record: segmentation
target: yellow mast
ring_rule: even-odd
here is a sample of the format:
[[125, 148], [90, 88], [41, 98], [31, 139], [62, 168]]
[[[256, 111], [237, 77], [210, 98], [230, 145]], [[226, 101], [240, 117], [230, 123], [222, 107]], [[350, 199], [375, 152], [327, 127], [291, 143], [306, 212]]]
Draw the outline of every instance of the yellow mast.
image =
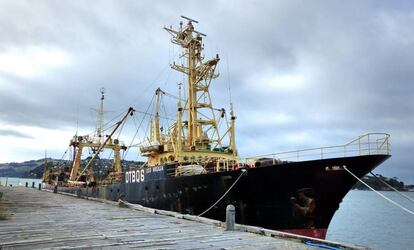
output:
[[182, 146], [182, 136], [183, 132], [182, 121], [182, 116], [183, 110], [181, 102], [181, 84], [180, 82], [179, 87], [178, 103], [177, 118], [177, 123], [176, 141], [175, 158], [177, 161], [181, 161], [180, 156], [181, 156]]
[[230, 115], [231, 115], [230, 136], [230, 143], [229, 147], [232, 151], [234, 156], [238, 156], [237, 147], [236, 148], [235, 137], [235, 123], [236, 117], [234, 113], [233, 104], [232, 102], [231, 104], [231, 110]]
[[[221, 119], [225, 118], [225, 109], [215, 109], [212, 104], [209, 89], [212, 80], [220, 76], [215, 71], [220, 58], [217, 54], [215, 58], [206, 61], [202, 53], [204, 48], [203, 39], [206, 35], [194, 29], [193, 23], [199, 23], [191, 18], [181, 16], [189, 22], [184, 27], [182, 21], [178, 30], [171, 28], [164, 27], [164, 29], [172, 35], [171, 41], [181, 47], [184, 50], [180, 57], [185, 59], [185, 63], [180, 65], [173, 63], [171, 68], [187, 75], [186, 87], [187, 97], [183, 107], [181, 101], [181, 85], [179, 85], [179, 91], [177, 121], [163, 134], [159, 129], [159, 105], [160, 95], [165, 93], [158, 88], [156, 92], [157, 97], [156, 101], [156, 113], [151, 127], [149, 146], [143, 146], [140, 148], [142, 156], [148, 156], [148, 166], [151, 167], [166, 163], [169, 164], [181, 163], [186, 164], [206, 164], [209, 162], [220, 162], [235, 161], [238, 156], [235, 141], [235, 117], [233, 108], [231, 104], [231, 118], [230, 125], [227, 131], [221, 137], [216, 116], [216, 111], [222, 112]], [[184, 110], [186, 115], [187, 120], [183, 120]]]
[[[203, 49], [202, 37], [206, 35], [194, 29], [193, 22], [198, 23], [197, 21], [186, 17], [182, 17], [188, 20], [188, 24], [184, 28], [180, 22], [180, 28], [177, 32], [171, 28], [165, 28], [172, 36], [172, 42], [181, 46], [184, 50], [182, 56], [186, 58], [187, 66], [172, 64], [172, 68], [187, 75], [187, 100], [186, 105], [188, 123], [187, 126], [187, 137], [184, 144], [192, 150], [206, 149], [210, 142], [209, 138], [205, 137], [203, 127], [208, 126], [218, 134], [219, 133], [214, 115], [208, 118], [205, 114], [203, 115], [202, 110], [209, 109], [214, 113], [209, 92], [209, 87], [212, 79], [218, 77], [215, 71], [219, 59], [218, 55], [213, 59], [203, 62], [204, 56], [201, 54]], [[205, 119], [199, 119], [199, 115]], [[217, 144], [222, 144], [219, 140]]]
[[159, 87], [156, 91], [156, 111], [154, 121], [154, 125], [153, 132], [154, 134], [153, 139], [157, 144], [161, 144], [160, 128], [159, 119], [160, 101], [161, 96], [160, 98], [161, 93], [163, 93], [161, 89]]

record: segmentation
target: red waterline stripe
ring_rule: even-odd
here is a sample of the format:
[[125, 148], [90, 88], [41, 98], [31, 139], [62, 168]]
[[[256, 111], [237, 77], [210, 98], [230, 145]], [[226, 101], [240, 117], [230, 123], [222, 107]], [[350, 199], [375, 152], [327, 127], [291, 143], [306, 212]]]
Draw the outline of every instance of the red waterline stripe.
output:
[[316, 229], [278, 229], [278, 231], [301, 235], [309, 237], [317, 238], [321, 239], [325, 239], [327, 231], [327, 229], [325, 228], [318, 228]]

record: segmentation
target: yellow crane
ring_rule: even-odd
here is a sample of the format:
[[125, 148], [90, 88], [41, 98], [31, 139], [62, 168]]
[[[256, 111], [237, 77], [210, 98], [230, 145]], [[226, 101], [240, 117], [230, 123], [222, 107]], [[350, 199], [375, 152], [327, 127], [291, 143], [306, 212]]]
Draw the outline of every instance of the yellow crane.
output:
[[[81, 136], [75, 135], [70, 142], [70, 146], [73, 147], [74, 156], [68, 183], [76, 185], [79, 184], [85, 184], [85, 181], [79, 181], [82, 176], [86, 177], [88, 182], [94, 182], [93, 171], [91, 167], [92, 163], [103, 149], [109, 149], [113, 151], [114, 155], [113, 171], [106, 177], [106, 181], [112, 182], [113, 181], [121, 181], [123, 173], [120, 156], [120, 150], [126, 150], [127, 148], [124, 143], [120, 143], [118, 139], [113, 139], [112, 137], [117, 130], [125, 121], [128, 116], [133, 114], [134, 109], [130, 107], [124, 116], [116, 125], [112, 132], [104, 139], [103, 132], [103, 113], [104, 90], [102, 87], [101, 91], [100, 108], [98, 112], [98, 123], [95, 135], [91, 137], [87, 135], [85, 136]], [[94, 154], [82, 171], [80, 171], [81, 167], [81, 161], [82, 153], [84, 148], [91, 148]], [[84, 175], [86, 171], [87, 175]]]

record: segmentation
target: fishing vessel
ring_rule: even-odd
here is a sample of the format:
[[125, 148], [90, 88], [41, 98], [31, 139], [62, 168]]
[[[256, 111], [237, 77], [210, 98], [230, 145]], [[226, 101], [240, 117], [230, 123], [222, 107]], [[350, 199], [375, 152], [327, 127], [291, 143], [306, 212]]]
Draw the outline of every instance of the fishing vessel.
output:
[[[119, 151], [127, 148], [112, 137], [116, 129], [123, 124], [128, 116], [134, 114], [134, 109], [130, 108], [105, 140], [92, 141], [85, 137], [75, 135], [70, 144], [73, 149], [73, 161], [70, 172], [61, 175], [57, 174], [45, 179], [48, 183], [60, 186], [59, 190], [112, 200], [122, 200], [153, 208], [175, 211], [182, 213], [197, 215], [224, 221], [226, 205], [233, 204], [236, 209], [236, 222], [310, 236], [324, 238], [330, 222], [343, 198], [357, 181], [348, 171], [361, 178], [392, 155], [390, 153], [389, 135], [384, 133], [370, 133], [360, 136], [348, 143], [341, 145], [293, 151], [241, 158], [236, 147], [236, 114], [231, 102], [228, 117], [226, 109], [214, 107], [209, 89], [219, 74], [215, 71], [220, 59], [219, 54], [211, 59], [205, 60], [203, 52], [204, 48], [203, 39], [206, 35], [198, 31], [193, 26], [199, 22], [183, 16], [185, 23], [181, 22], [178, 28], [163, 27], [171, 36], [171, 42], [182, 49], [181, 57], [185, 60], [180, 64], [172, 63], [171, 68], [185, 75], [187, 81], [178, 85], [178, 94], [175, 121], [167, 128], [160, 127], [160, 101], [162, 97], [169, 94], [159, 88], [155, 92], [154, 100], [155, 110], [150, 122], [149, 135], [140, 147], [140, 154], [148, 160], [144, 164], [134, 167], [122, 165], [119, 159]], [[91, 163], [104, 147], [114, 151], [113, 168], [103, 180], [96, 181], [90, 167]], [[87, 147], [94, 148], [94, 153], [90, 160], [83, 168], [80, 163], [83, 149]]]

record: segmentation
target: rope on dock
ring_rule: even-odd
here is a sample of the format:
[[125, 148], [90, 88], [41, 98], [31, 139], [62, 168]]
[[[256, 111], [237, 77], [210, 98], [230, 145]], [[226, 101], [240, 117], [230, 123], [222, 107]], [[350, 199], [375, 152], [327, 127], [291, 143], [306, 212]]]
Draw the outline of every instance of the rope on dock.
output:
[[307, 241], [303, 243], [310, 246], [313, 246], [326, 249], [335, 250], [341, 250], [341, 248], [339, 248], [331, 246], [324, 244], [316, 243], [312, 243], [312, 241]]
[[395, 188], [386, 182], [384, 181], [371, 171], [370, 172], [375, 178], [388, 187], [395, 191], [402, 196], [411, 201], [414, 202], [414, 199], [413, 199], [399, 191]]
[[205, 214], [206, 213], [221, 201], [236, 184], [243, 175], [245, 174], [246, 170], [244, 169], [242, 169], [240, 174], [238, 178], [236, 180], [229, 188], [216, 202], [203, 212], [197, 216], [199, 217]]
[[371, 190], [373, 191], [380, 196], [389, 202], [403, 210], [411, 214], [412, 215], [414, 215], [414, 212], [408, 209], [394, 201], [388, 198], [382, 194], [371, 187], [369, 185], [359, 178], [348, 169], [346, 168], [348, 167], [344, 166], [342, 167], [355, 178]]

